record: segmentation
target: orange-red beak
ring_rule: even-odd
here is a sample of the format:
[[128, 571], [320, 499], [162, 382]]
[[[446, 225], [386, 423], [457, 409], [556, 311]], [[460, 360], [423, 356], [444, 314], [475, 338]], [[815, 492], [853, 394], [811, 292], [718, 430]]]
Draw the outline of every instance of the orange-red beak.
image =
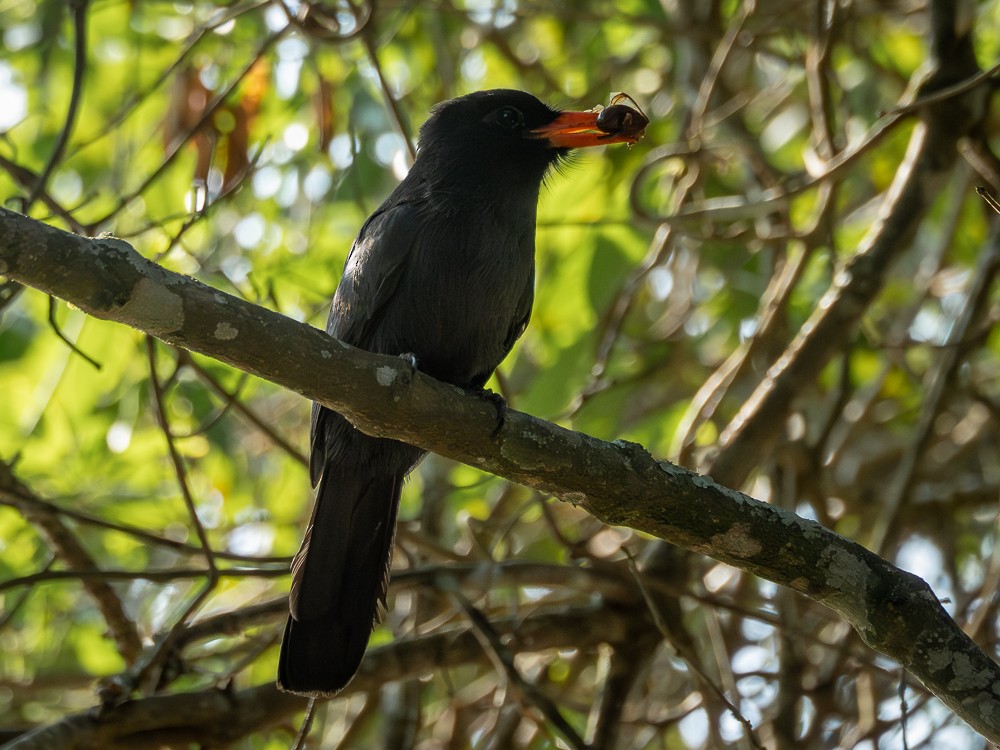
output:
[[597, 146], [618, 143], [637, 143], [641, 138], [644, 130], [632, 131], [607, 132], [598, 126], [599, 112], [566, 111], [561, 113], [554, 121], [542, 127], [530, 131], [530, 137], [545, 139], [550, 146], [560, 148], [575, 148]]

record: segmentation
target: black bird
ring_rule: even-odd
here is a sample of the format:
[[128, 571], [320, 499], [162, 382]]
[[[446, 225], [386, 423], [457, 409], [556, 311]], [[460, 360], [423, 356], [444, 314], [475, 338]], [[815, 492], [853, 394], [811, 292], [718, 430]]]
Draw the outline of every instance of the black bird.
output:
[[[597, 112], [557, 112], [526, 92], [490, 89], [437, 104], [420, 132], [418, 155], [406, 178], [366, 221], [355, 240], [333, 301], [327, 329], [329, 335], [372, 352], [413, 355], [418, 370], [464, 388], [481, 389], [527, 326], [533, 299], [536, 204], [545, 174], [570, 148], [636, 141], [641, 134], [600, 131]], [[343, 688], [357, 672], [372, 631], [384, 612], [399, 497], [404, 478], [424, 452], [399, 442], [365, 436], [336, 413], [314, 403], [312, 412], [310, 468], [316, 498], [311, 520], [293, 566], [290, 611], [281, 647], [277, 685], [284, 690], [307, 695], [331, 695]]]

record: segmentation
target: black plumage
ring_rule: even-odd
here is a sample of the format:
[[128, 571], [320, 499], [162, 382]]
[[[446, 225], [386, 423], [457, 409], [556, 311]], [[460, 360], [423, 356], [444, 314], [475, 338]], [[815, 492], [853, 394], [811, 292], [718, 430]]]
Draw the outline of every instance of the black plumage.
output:
[[[419, 371], [464, 388], [481, 388], [527, 326], [533, 300], [535, 216], [540, 187], [549, 168], [573, 147], [637, 139], [598, 131], [595, 113], [557, 112], [525, 92], [492, 89], [438, 104], [420, 132], [418, 156], [405, 179], [363, 225], [354, 243], [333, 302], [327, 330], [332, 336], [359, 347], [384, 354], [413, 354]], [[314, 404], [311, 435], [311, 478], [317, 493], [311, 521], [294, 562], [289, 617], [282, 642], [278, 678], [280, 688], [303, 694], [330, 695], [344, 687], [357, 671], [373, 627], [379, 623], [384, 607], [401, 484], [423, 453], [410, 445], [363, 435], [338, 414]]]

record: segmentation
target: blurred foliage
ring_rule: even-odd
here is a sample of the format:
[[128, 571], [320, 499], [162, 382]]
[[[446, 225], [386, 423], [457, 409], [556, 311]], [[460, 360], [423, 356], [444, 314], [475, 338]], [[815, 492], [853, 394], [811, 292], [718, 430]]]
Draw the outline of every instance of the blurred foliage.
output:
[[[353, 234], [405, 171], [419, 124], [433, 103], [478, 88], [521, 87], [556, 105], [594, 106], [622, 89], [640, 101], [653, 122], [642, 145], [581, 154], [547, 182], [539, 209], [537, 296], [531, 325], [494, 381], [514, 407], [606, 439], [626, 438], [695, 468], [813, 310], [842, 262], [856, 251], [903, 159], [914, 121], [904, 119], [832, 179], [827, 195], [814, 185], [773, 210], [724, 213], [717, 200], [742, 197], [751, 205], [860, 145], [886, 112], [905, 100], [928, 57], [927, 6], [921, 2], [721, 3], [492, 0], [295, 3], [276, 0], [153, 3], [9, 1], [0, 5], [0, 194], [10, 207], [83, 234], [111, 231], [171, 268], [321, 328]], [[144, 647], [172, 627], [282, 596], [310, 504], [308, 476], [299, 458], [307, 443], [309, 405], [275, 387], [97, 320], [33, 291], [10, 289], [0, 313], [0, 455], [37, 497], [68, 512], [59, 518], [98, 570], [128, 572], [110, 583]], [[911, 246], [900, 254], [856, 335], [816, 382], [802, 385], [778, 449], [762, 457], [747, 490], [865, 542], [890, 479], [916, 440], [921, 456], [881, 552], [926, 579], [983, 647], [997, 654], [1000, 586], [997, 505], [1000, 482], [1000, 297], [995, 289], [954, 342], [995, 217], [971, 188], [982, 181], [963, 160]], [[906, 696], [908, 747], [985, 747], [969, 729], [820, 606], [705, 558], [684, 557], [675, 571], [680, 607], [671, 640], [656, 639], [638, 661], [619, 730], [620, 748], [699, 748], [737, 743], [744, 730], [704, 681], [719, 685], [772, 747], [903, 747], [900, 693]], [[81, 579], [44, 580], [47, 573], [75, 568], [35, 516], [0, 504], [0, 582], [0, 726], [24, 729], [94, 705], [97, 683], [122, 671], [129, 662]], [[626, 581], [647, 540], [627, 530], [608, 530], [576, 509], [432, 456], [405, 487], [397, 568], [513, 559], [575, 568], [607, 565]], [[397, 723], [403, 698], [417, 713], [413, 747], [549, 747], [555, 737], [484, 659], [398, 688], [343, 698], [322, 706], [314, 733], [326, 746], [375, 747]], [[272, 681], [282, 617], [278, 606], [270, 620], [187, 648], [181, 673], [165, 677], [158, 689], [180, 691], [233, 680], [239, 687]], [[586, 735], [608, 673], [608, 649], [566, 647], [516, 656], [521, 673], [551, 696], [577, 731]], [[525, 586], [484, 584], [475, 601], [490, 616], [579, 606], [595, 596], [554, 576]], [[462, 615], [428, 588], [401, 595], [372, 645], [462, 625]], [[179, 481], [187, 486], [221, 567], [232, 570], [188, 613], [206, 578], [179, 572], [205, 568]], [[1000, 58], [1000, 1], [968, 3], [981, 67]], [[750, 352], [706, 414], [692, 405], [741, 346]], [[918, 434], [942, 357], [960, 348], [926, 435]], [[288, 747], [291, 724], [238, 742], [242, 748]], [[156, 403], [158, 390], [183, 474], [172, 464]], [[994, 99], [983, 138], [998, 151], [1000, 114]], [[83, 58], [78, 112], [68, 120], [75, 69]]]

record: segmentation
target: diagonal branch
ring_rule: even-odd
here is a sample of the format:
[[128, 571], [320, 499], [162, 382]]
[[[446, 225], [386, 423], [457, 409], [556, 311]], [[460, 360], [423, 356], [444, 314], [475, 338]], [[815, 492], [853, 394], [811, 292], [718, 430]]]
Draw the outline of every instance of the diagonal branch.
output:
[[[105, 708], [102, 712], [90, 711], [72, 715], [29, 732], [3, 747], [7, 750], [45, 750], [56, 747], [66, 750], [98, 749], [115, 750], [195, 744], [202, 747], [227, 745], [247, 736], [287, 721], [289, 716], [304, 709], [308, 699], [280, 691], [271, 683], [239, 690], [219, 688], [167, 695], [157, 695]], [[570, 646], [585, 649], [626, 638], [634, 624], [625, 612], [611, 607], [593, 605], [550, 610], [519, 617], [497, 618], [487, 624], [503, 634], [509, 649], [536, 651]], [[487, 662], [487, 657], [472, 628], [468, 627], [387, 644], [369, 651], [357, 676], [340, 696], [375, 692], [385, 685], [387, 674], [395, 679], [416, 678], [438, 667]]]
[[27, 213], [34, 203], [45, 191], [47, 182], [62, 159], [77, 119], [87, 68], [87, 38], [86, 17], [89, 0], [75, 0], [69, 4], [73, 12], [74, 34], [74, 67], [72, 87], [64, 125], [57, 140], [54, 148], [42, 172], [33, 186], [29, 195], [22, 203], [22, 209]]
[[[61, 562], [75, 569], [96, 569], [96, 565], [84, 546], [56, 510], [36, 496], [34, 492], [19, 479], [7, 463], [0, 459], [0, 502], [10, 502], [18, 507], [25, 518], [34, 524], [47, 538]], [[127, 663], [132, 663], [140, 656], [142, 644], [136, 625], [128, 615], [124, 603], [107, 578], [96, 577], [83, 579], [83, 586], [95, 601], [122, 656]]]
[[512, 410], [498, 430], [492, 403], [413, 371], [403, 359], [364, 352], [333, 339], [318, 330], [169, 271], [143, 258], [126, 243], [112, 238], [92, 240], [72, 235], [0, 208], [0, 274], [71, 302], [92, 316], [127, 324], [172, 344], [213, 357], [303, 395], [341, 413], [366, 433], [402, 440], [576, 504], [604, 523], [628, 526], [789, 587], [833, 609], [847, 619], [870, 647], [895, 659], [962, 718], [993, 741], [1000, 741], [999, 667], [949, 617], [926, 584], [855, 543], [823, 527], [666, 462], [657, 462], [640, 446], [620, 441], [609, 443]]
[[[798, 393], [814, 382], [830, 360], [852, 336], [860, 320], [882, 288], [891, 262], [906, 250], [941, 191], [958, 156], [957, 143], [979, 127], [988, 108], [989, 88], [973, 56], [971, 33], [961, 36], [942, 30], [955, 28], [955, 4], [932, 3], [935, 21], [933, 41], [938, 52], [936, 68], [918, 89], [917, 103], [923, 116], [911, 135], [908, 150], [883, 201], [878, 217], [856, 253], [846, 264], [789, 347], [774, 364], [719, 437], [719, 453], [708, 468], [720, 480], [732, 486], [740, 486], [778, 438]], [[939, 98], [935, 92], [947, 92], [947, 98]]]

